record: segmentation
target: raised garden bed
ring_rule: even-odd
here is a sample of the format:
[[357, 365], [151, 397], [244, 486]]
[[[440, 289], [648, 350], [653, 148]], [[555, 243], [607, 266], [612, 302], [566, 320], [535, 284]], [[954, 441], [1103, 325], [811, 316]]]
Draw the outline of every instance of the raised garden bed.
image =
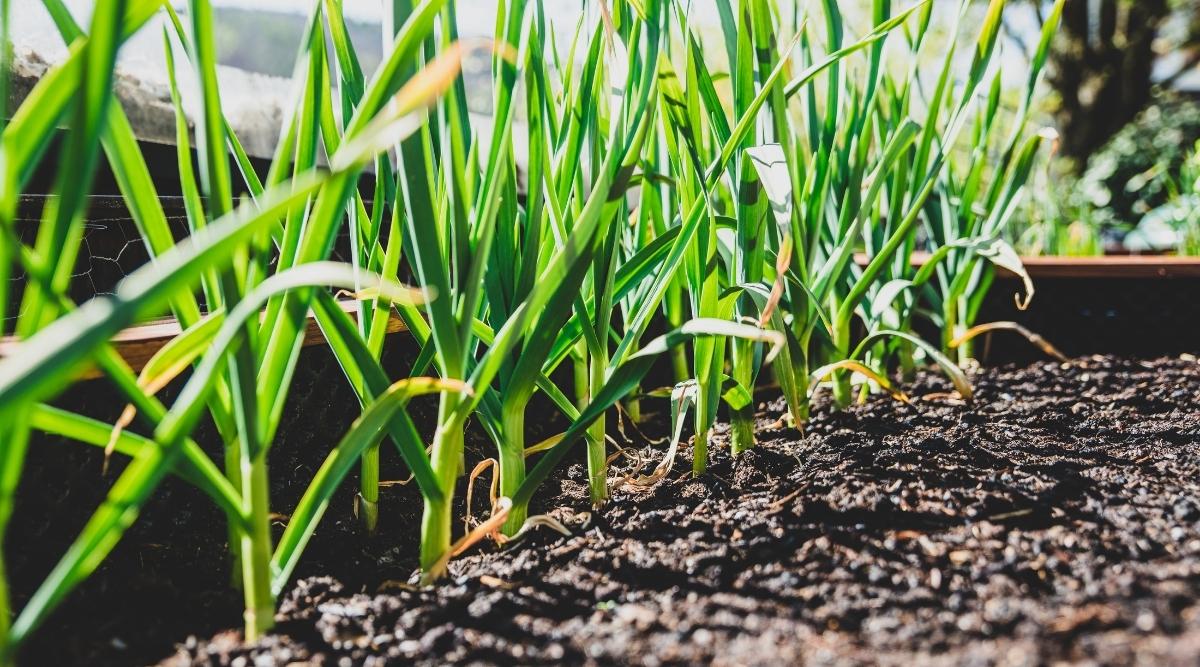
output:
[[[1050, 6], [1019, 90], [997, 69], [1006, 0], [991, 0], [978, 20], [881, 0], [868, 24], [847, 26], [836, 2], [808, 27], [759, 1], [720, 15], [727, 63], [686, 9], [667, 2], [616, 3], [588, 15], [564, 53], [540, 3], [505, 2], [493, 43], [455, 39], [457, 8], [444, 2], [394, 3], [382, 66], [364, 73], [338, 3], [317, 3], [298, 52], [291, 105], [272, 163], [253, 162], [225, 113], [209, 2], [187, 2], [186, 20], [97, 2], [87, 30], [49, 3], [69, 54], [47, 70], [3, 129], [1, 337], [0, 389], [0, 664], [795, 663], [1200, 662], [1200, 501], [1195, 487], [1200, 384], [1189, 312], [1200, 272], [1127, 260], [1064, 268], [1029, 262], [1042, 291], [1032, 310], [1014, 311], [1011, 278], [1001, 277], [983, 314], [988, 262], [1018, 270], [1005, 230], [1052, 140], [1031, 114], [1066, 0]], [[193, 70], [197, 86], [168, 94], [180, 148], [140, 146], [125, 108], [107, 99], [121, 42], [154, 19], [167, 19], [166, 66]], [[1038, 354], [1002, 329], [1039, 332], [1074, 358], [997, 367], [1001, 341]], [[487, 129], [471, 123], [463, 67], [488, 60], [495, 120]], [[968, 71], [947, 56], [936, 75], [921, 59], [938, 48], [972, 58]], [[904, 265], [917, 248], [936, 257], [922, 270]], [[920, 103], [931, 72], [940, 104]], [[856, 247], [876, 254], [855, 267]]]
[[[1018, 277], [1000, 268], [996, 281], [981, 310], [979, 322], [1014, 321], [1043, 336], [1072, 357], [1108, 352], [1124, 356], [1150, 357], [1185, 353], [1196, 349], [1193, 327], [1200, 326], [1200, 303], [1191, 297], [1200, 293], [1200, 257], [1114, 256], [1106, 257], [1031, 257], [1021, 258], [1037, 287], [1037, 296], [1024, 312], [1014, 307], [1012, 295], [1021, 288]], [[123, 357], [137, 370], [179, 331], [178, 324], [168, 318], [129, 329], [112, 341]], [[1033, 362], [1045, 356], [1014, 335], [986, 335], [979, 350], [982, 360], [991, 364]], [[305, 345], [320, 344], [325, 340], [314, 320], [310, 320]], [[404, 324], [394, 314], [390, 320], [388, 333], [404, 331]], [[13, 348], [14, 341], [0, 340], [0, 358]], [[922, 252], [914, 255], [914, 264], [920, 266], [925, 259]], [[349, 313], [355, 308], [348, 300], [341, 305]], [[84, 377], [97, 377], [93, 369]]]
[[[98, 574], [53, 619], [24, 655], [63, 664], [130, 664], [168, 659], [169, 664], [234, 664], [239, 659], [332, 662], [381, 656], [398, 661], [647, 662], [865, 660], [887, 653], [901, 660], [996, 661], [1015, 654], [1038, 661], [1155, 656], [1168, 662], [1200, 657], [1200, 500], [1187, 481], [1198, 464], [1200, 377], [1191, 332], [1199, 320], [1200, 262], [1177, 257], [1113, 257], [1095, 259], [1027, 258], [1039, 294], [1026, 312], [1012, 306], [1017, 277], [1000, 272], [979, 321], [1017, 320], [1075, 356], [1106, 349], [1143, 357], [1170, 354], [1173, 359], [1148, 362], [1099, 358], [979, 371], [975, 405], [945, 399], [943, 382], [926, 375], [908, 389], [917, 401], [908, 407], [879, 396], [845, 414], [821, 409], [805, 435], [781, 427], [782, 401], [759, 405], [760, 447], [734, 462], [721, 434], [711, 475], [693, 481], [686, 452], [666, 480], [647, 492], [621, 491], [609, 506], [593, 513], [579, 464], [556, 480], [561, 492], [538, 503], [574, 533], [565, 538], [545, 528], [502, 553], [488, 546], [455, 563], [450, 582], [429, 590], [413, 589], [420, 496], [407, 486], [386, 486], [380, 535], [365, 539], [353, 514], [353, 490], [344, 489], [280, 609], [278, 633], [245, 647], [237, 630], [222, 631], [237, 614], [240, 596], [228, 586], [227, 547], [220, 516], [197, 491], [173, 480]], [[104, 473], [101, 452], [42, 440], [29, 466], [46, 473], [66, 457], [74, 474], [64, 485], [24, 481], [12, 543], [37, 545], [11, 564], [18, 605], [64, 547], [121, 466]], [[310, 319], [299, 394], [291, 402], [279, 468], [308, 479], [355, 414], [356, 402]], [[169, 318], [125, 330], [112, 343], [136, 371], [180, 330]], [[61, 401], [69, 408], [113, 421], [122, 407], [100, 380], [81, 384]], [[1018, 338], [995, 335], [978, 349], [985, 361], [1026, 363], [1039, 355]], [[271, 492], [278, 507], [294, 506], [302, 485], [282, 475]], [[658, 438], [670, 430], [659, 403], [641, 431]], [[397, 377], [414, 354], [402, 343], [387, 354]], [[655, 462], [663, 452], [639, 438], [629, 443]], [[120, 209], [116, 200], [94, 199], [93, 216]], [[472, 455], [486, 456], [487, 440], [477, 433]], [[401, 480], [406, 473], [392, 460], [384, 477]], [[101, 233], [91, 251], [103, 252], [111, 240]], [[561, 431], [563, 424], [540, 424], [534, 433]], [[389, 333], [405, 329], [393, 314]], [[16, 344], [0, 340], [0, 357]]]
[[[112, 346], [135, 372], [142, 370], [154, 355], [181, 332], [180, 324], [172, 318], [164, 318], [124, 330], [111, 340]], [[307, 329], [302, 343], [305, 347], [324, 344], [326, 340], [315, 320], [310, 318], [307, 324]], [[13, 353], [17, 348], [18, 341], [10, 337], [0, 338], [0, 358]], [[404, 323], [393, 314], [389, 319], [386, 332], [390, 335], [407, 330]], [[102, 376], [96, 367], [89, 367], [82, 372], [78, 379], [94, 379]], [[356, 301], [340, 301], [339, 304], [343, 310], [353, 316], [356, 312]]]
[[[1038, 291], [1026, 311], [1016, 309], [1012, 296], [1023, 288], [1016, 276], [1001, 269], [981, 309], [977, 322], [1014, 321], [1043, 336], [1069, 356], [1112, 354], [1147, 358], [1196, 351], [1196, 329], [1200, 324], [1200, 302], [1194, 296], [1200, 293], [1200, 258], [1153, 256], [1111, 256], [1103, 257], [1029, 257], [1021, 258]], [[1041, 352], [1013, 333], [986, 334], [977, 347], [978, 356], [987, 364], [1028, 363], [1044, 358]], [[924, 263], [923, 253], [914, 255], [914, 264]]]
[[[392, 662], [651, 663], [831, 663], [881, 659], [938, 664], [1077, 661], [1181, 665], [1200, 658], [1200, 413], [1200, 368], [1193, 357], [1144, 361], [1098, 357], [980, 371], [973, 378], [979, 394], [973, 405], [946, 398], [944, 381], [923, 375], [910, 388], [912, 405], [878, 397], [841, 414], [821, 408], [805, 434], [780, 427], [781, 401], [762, 403], [757, 420], [761, 446], [735, 461], [718, 446], [710, 475], [694, 481], [685, 452], [668, 477], [648, 491], [622, 490], [606, 509], [591, 511], [581, 465], [569, 468], [540, 506], [572, 530], [569, 538], [544, 528], [509, 549], [479, 548], [452, 565], [449, 580], [433, 589], [413, 589], [418, 495], [409, 487], [387, 487], [380, 536], [365, 540], [351, 514], [352, 491], [346, 490], [315, 538], [297, 582], [284, 597], [276, 633], [251, 646], [241, 646], [238, 631], [215, 632], [235, 617], [239, 599], [212, 565], [225, 551], [219, 516], [194, 490], [173, 482], [106, 564], [55, 617], [28, 654], [56, 664], [130, 664], [166, 658], [173, 665], [366, 662], [370, 655]], [[279, 468], [310, 472], [324, 456], [321, 432], [335, 437], [351, 393], [319, 384], [331, 361], [316, 347], [303, 367], [321, 390], [292, 402], [315, 428], [272, 463]], [[48, 524], [27, 516], [10, 536], [14, 543], [31, 545], [13, 573], [40, 574], [62, 540], [63, 515], [79, 509], [46, 489], [25, 502], [57, 517]], [[76, 499], [104, 489], [96, 450], [68, 447], [42, 450], [41, 465], [65, 455], [80, 472], [69, 488]], [[273, 491], [283, 507], [299, 492], [299, 476], [280, 476]], [[660, 414], [642, 428], [655, 437], [667, 430]]]
[[[1025, 656], [1034, 661], [1155, 658], [1174, 663], [1200, 655], [1200, 493], [1189, 481], [1200, 464], [1200, 374], [1184, 323], [1163, 318], [1192, 318], [1200, 263], [1171, 258], [1106, 258], [1099, 260], [1026, 260], [1039, 294], [1027, 312], [1011, 306], [1016, 277], [1000, 275], [980, 320], [1015, 319], [1074, 354], [1125, 340], [1131, 353], [1173, 355], [1155, 362], [1100, 357], [978, 371], [976, 404], [947, 400], [942, 380], [926, 376], [906, 388], [916, 401], [908, 407], [880, 396], [843, 414], [821, 409], [804, 435], [781, 427], [782, 401], [759, 404], [760, 447], [734, 462], [720, 434], [712, 474], [694, 481], [686, 451], [666, 480], [647, 492], [623, 490], [606, 509], [591, 512], [581, 465], [556, 479], [560, 492], [538, 503], [574, 533], [567, 538], [544, 528], [506, 551], [482, 548], [453, 565], [450, 582], [430, 590], [413, 589], [420, 496], [406, 486], [386, 486], [380, 535], [366, 539], [353, 515], [353, 490], [345, 488], [280, 610], [278, 633], [248, 647], [226, 626], [237, 614], [239, 595], [228, 586], [227, 549], [220, 514], [195, 490], [173, 480], [98, 574], [54, 618], [25, 654], [61, 664], [130, 664], [169, 658], [169, 664], [235, 664], [239, 657], [280, 662], [382, 656], [399, 661], [659, 662], [849, 660], [892, 654], [902, 662], [930, 658], [950, 664]], [[18, 604], [66, 544], [121, 466], [104, 473], [101, 452], [42, 440], [29, 465], [50, 477], [66, 456], [73, 478], [40, 487], [33, 472], [23, 486], [12, 543], [31, 545], [11, 567]], [[311, 321], [298, 393], [291, 402], [279, 468], [309, 477], [354, 416], [355, 400]], [[124, 331], [113, 343], [135, 369], [179, 331], [166, 319]], [[82, 384], [61, 400], [69, 408], [113, 420], [122, 407], [100, 380]], [[1021, 341], [997, 337], [979, 350], [991, 360], [1034, 357]], [[271, 492], [278, 507], [294, 506], [302, 485], [282, 475]], [[654, 438], [669, 431], [660, 403], [641, 430]], [[413, 358], [401, 344], [387, 354], [398, 375]], [[663, 452], [639, 437], [628, 443], [656, 462]], [[486, 456], [487, 440], [477, 433], [472, 455]], [[384, 476], [398, 481], [406, 474], [393, 460]], [[540, 424], [533, 431], [550, 434], [563, 424]], [[434, 407], [413, 408], [431, 424]], [[404, 329], [394, 316], [389, 331]]]

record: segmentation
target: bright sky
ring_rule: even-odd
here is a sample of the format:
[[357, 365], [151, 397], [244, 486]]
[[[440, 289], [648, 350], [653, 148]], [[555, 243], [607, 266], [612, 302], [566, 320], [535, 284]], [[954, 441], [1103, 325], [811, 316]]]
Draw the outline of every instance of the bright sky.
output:
[[[291, 0], [211, 0], [214, 6], [252, 7], [258, 9], [268, 9], [298, 13], [306, 13], [309, 7], [308, 3]], [[378, 20], [382, 3], [378, 0], [342, 0], [344, 11], [347, 17], [351, 17], [363, 20]], [[492, 4], [490, 3], [480, 2], [480, 4]]]
[[[459, 3], [459, 14], [460, 30], [463, 34], [491, 35], [493, 31], [496, 12], [496, 0], [466, 0]], [[299, 0], [211, 0], [214, 6], [254, 7], [260, 9], [271, 9], [299, 13], [307, 13], [310, 4]], [[364, 20], [378, 21], [380, 17], [383, 0], [342, 0], [346, 16]], [[545, 0], [545, 8], [548, 17], [578, 17], [579, 8], [589, 3], [595, 4], [595, 0]], [[696, 5], [712, 5], [713, 2], [727, 0], [700, 0]]]
[[[459, 3], [460, 32], [465, 35], [474, 36], [491, 35], [494, 29], [497, 0], [465, 0]], [[13, 4], [13, 36], [19, 41], [30, 34], [54, 30], [41, 2], [34, 0], [19, 0]], [[210, 0], [215, 7], [234, 7], [270, 10], [300, 14], [307, 14], [311, 8], [311, 2], [306, 0]], [[379, 21], [382, 12], [383, 0], [342, 0], [345, 13], [348, 18], [364, 21]], [[572, 24], [584, 4], [583, 0], [544, 0], [547, 14], [551, 19], [568, 18]], [[80, 22], [86, 21], [96, 0], [63, 0]], [[178, 8], [183, 8], [187, 3], [183, 0], [174, 0], [173, 4]], [[711, 4], [714, 0], [703, 0], [697, 4]]]
[[[19, 0], [12, 4], [12, 35], [17, 46], [35, 50], [46, 60], [55, 61], [65, 55], [65, 48], [41, 2], [37, 0]], [[161, 26], [164, 19], [160, 16], [158, 22], [139, 32], [121, 51], [121, 61], [126, 71], [136, 71], [151, 79], [165, 78], [162, 60]], [[464, 36], [490, 36], [494, 30], [498, 0], [459, 0], [460, 33]], [[582, 8], [596, 12], [597, 0], [543, 0], [548, 18], [566, 40], [573, 33]], [[303, 14], [311, 10], [313, 0], [211, 0], [215, 6], [267, 9]], [[386, 0], [342, 0], [347, 15], [362, 21], [378, 21]], [[719, 25], [715, 3], [729, 0], [690, 0], [692, 17], [697, 23], [717, 30]], [[1009, 26], [1027, 34], [1036, 30], [1028, 4], [1015, 2], [1009, 9]], [[853, 0], [840, 3], [848, 18], [849, 25], [862, 27], [862, 9], [869, 6], [868, 0]], [[79, 22], [86, 23], [96, 0], [64, 0]], [[1016, 49], [1006, 48], [1003, 62], [1013, 63], [1012, 72], [1020, 72], [1021, 59], [1007, 60], [1017, 55]], [[945, 17], [953, 12], [959, 0], [936, 0], [945, 7]], [[186, 7], [186, 0], [171, 0], [178, 7]], [[1024, 78], [1017, 77], [1018, 84]]]
[[[34, 0], [19, 0], [12, 5], [12, 36], [17, 45], [36, 49], [51, 60], [65, 53], [61, 40], [41, 2]], [[494, 32], [497, 1], [493, 0], [462, 0], [459, 4], [460, 33], [464, 36], [490, 36]], [[143, 29], [122, 51], [122, 60], [127, 64], [145, 59], [161, 59], [161, 36], [158, 30]], [[239, 7], [305, 14], [311, 9], [311, 0], [211, 0], [215, 7]], [[547, 15], [551, 20], [560, 22], [559, 29], [568, 34], [573, 30], [581, 8], [585, 3], [581, 0], [544, 0]], [[342, 0], [347, 17], [363, 21], [379, 21], [383, 0]], [[89, 18], [95, 0], [63, 0], [78, 21], [85, 24]], [[177, 8], [187, 7], [185, 0], [173, 0]], [[707, 4], [715, 0], [702, 0], [701, 4]]]
[[[56, 32], [41, 2], [34, 0], [19, 0], [12, 5], [13, 20], [12, 35], [18, 44], [39, 45], [39, 48], [62, 46]], [[465, 36], [488, 36], [493, 33], [498, 0], [460, 0], [458, 14], [461, 34]], [[548, 18], [566, 35], [572, 33], [581, 8], [595, 5], [597, 0], [543, 0]], [[311, 9], [311, 0], [211, 0], [214, 6], [251, 8], [305, 14]], [[385, 0], [341, 0], [348, 17], [364, 21], [379, 21]], [[719, 26], [715, 3], [729, 0], [691, 0], [691, 11], [695, 21], [715, 27]], [[1035, 27], [1028, 24], [1032, 14], [1024, 3], [1014, 3], [1009, 12], [1022, 32]], [[87, 20], [96, 0], [63, 0], [81, 23]], [[856, 9], [869, 6], [866, 0], [839, 3], [848, 16], [860, 13]], [[939, 0], [951, 13], [958, 0]], [[156, 33], [151, 40], [153, 50], [160, 51], [159, 37]], [[186, 0], [172, 0], [177, 7], [186, 7]], [[138, 49], [136, 40], [125, 52]], [[850, 20], [850, 25], [857, 25], [856, 20]]]

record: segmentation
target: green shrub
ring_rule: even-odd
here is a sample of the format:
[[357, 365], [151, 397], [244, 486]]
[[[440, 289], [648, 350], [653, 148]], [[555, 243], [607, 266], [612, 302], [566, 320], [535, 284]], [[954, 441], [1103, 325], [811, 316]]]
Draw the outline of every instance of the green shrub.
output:
[[1104, 147], [1091, 156], [1076, 185], [1072, 205], [1092, 208], [1096, 223], [1102, 228], [1123, 231], [1128, 230], [1150, 211], [1166, 203], [1169, 198], [1169, 188], [1164, 177], [1178, 172], [1190, 148], [1200, 137], [1200, 104], [1188, 98], [1171, 93], [1159, 92], [1148, 107], [1132, 122], [1115, 135]]

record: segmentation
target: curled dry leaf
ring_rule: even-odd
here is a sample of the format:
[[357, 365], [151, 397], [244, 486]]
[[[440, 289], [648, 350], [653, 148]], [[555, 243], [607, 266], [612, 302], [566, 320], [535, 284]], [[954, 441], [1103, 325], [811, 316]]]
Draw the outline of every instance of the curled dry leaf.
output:
[[956, 349], [971, 340], [981, 335], [992, 332], [1002, 330], [1014, 331], [1024, 337], [1032, 344], [1049, 356], [1061, 362], [1069, 362], [1069, 358], [1043, 337], [1016, 322], [1005, 321], [982, 324], [973, 327], [954, 339], [949, 344], [949, 348]]
[[499, 467], [497, 460], [493, 458], [486, 458], [478, 463], [469, 475], [465, 501], [466, 511], [463, 521], [465, 530], [470, 530], [474, 518], [471, 510], [474, 486], [478, 477], [492, 467], [493, 471], [489, 492], [489, 500], [494, 508], [498, 498], [498, 490], [499, 476], [494, 470]]
[[456, 541], [423, 575], [421, 580], [423, 585], [430, 585], [444, 574], [451, 559], [461, 554], [484, 538], [490, 536], [498, 536], [512, 508], [512, 500], [507, 497], [500, 497], [490, 517]]

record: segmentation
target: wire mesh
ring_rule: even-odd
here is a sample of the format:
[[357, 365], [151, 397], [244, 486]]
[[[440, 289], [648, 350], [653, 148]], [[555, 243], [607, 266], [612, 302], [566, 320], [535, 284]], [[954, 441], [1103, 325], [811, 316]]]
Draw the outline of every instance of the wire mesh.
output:
[[[69, 294], [74, 303], [82, 303], [90, 299], [113, 294], [121, 280], [149, 262], [150, 254], [136, 222], [129, 213], [120, 197], [96, 196], [90, 198], [81, 244], [69, 284]], [[24, 244], [31, 248], [35, 247], [45, 205], [50, 198], [45, 196], [27, 196], [22, 198], [15, 223], [18, 236]], [[22, 296], [30, 278], [18, 261], [12, 268], [7, 287], [10, 297], [0, 330], [10, 333], [21, 312]], [[182, 200], [176, 197], [163, 197], [161, 202], [174, 238], [178, 241], [187, 236], [189, 227]], [[338, 236], [332, 256], [335, 261], [350, 262], [349, 233], [343, 230]], [[204, 307], [202, 295], [196, 294]]]

